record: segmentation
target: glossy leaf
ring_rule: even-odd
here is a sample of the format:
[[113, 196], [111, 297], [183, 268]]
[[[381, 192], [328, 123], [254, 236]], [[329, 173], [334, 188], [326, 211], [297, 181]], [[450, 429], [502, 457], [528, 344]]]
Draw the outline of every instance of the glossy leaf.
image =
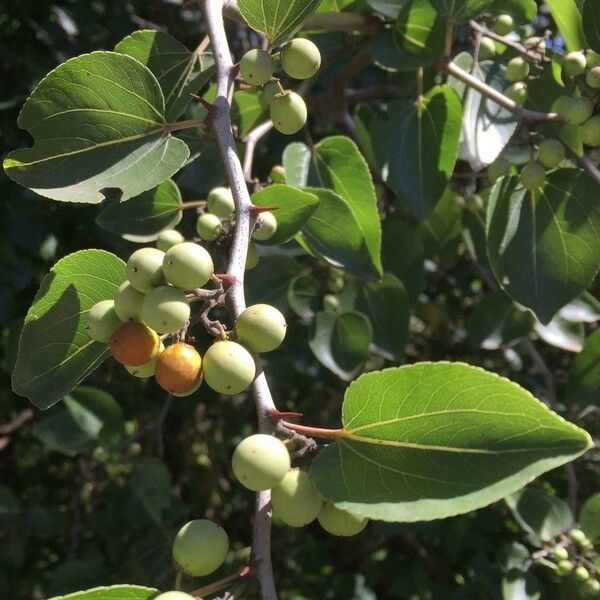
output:
[[531, 573], [522, 571], [519, 569], [512, 569], [503, 575], [501, 586], [503, 600], [539, 600], [542, 596], [537, 579]]
[[312, 318], [321, 307], [320, 294], [320, 285], [318, 280], [311, 274], [300, 274], [290, 281], [287, 296], [290, 306], [295, 313], [300, 317], [306, 319]]
[[135, 462], [130, 484], [133, 495], [138, 502], [142, 505], [154, 522], [161, 523], [162, 519], [162, 512], [171, 506], [171, 477], [168, 470], [162, 461], [158, 459], [145, 457]]
[[506, 13], [512, 15], [519, 23], [526, 23], [532, 20], [537, 13], [537, 5], [535, 0], [495, 0], [489, 10], [493, 13], [498, 14], [502, 14]]
[[493, 0], [433, 0], [439, 13], [445, 17], [450, 19], [457, 24], [464, 24], [472, 17], [483, 11], [493, 3]]
[[371, 8], [382, 15], [391, 19], [396, 19], [398, 16], [403, 5], [406, 4], [406, 0], [368, 0], [368, 3]]
[[587, 499], [581, 509], [579, 517], [579, 523], [581, 528], [585, 533], [589, 539], [595, 542], [600, 538], [600, 493], [596, 493]]
[[156, 186], [179, 170], [189, 156], [189, 150], [185, 143], [167, 132], [163, 93], [154, 75], [143, 65], [129, 56], [112, 52], [95, 52], [70, 59], [49, 73], [38, 85], [26, 101], [19, 116], [18, 124], [34, 137], [34, 147], [12, 151], [4, 161], [5, 172], [18, 183], [45, 197], [60, 201], [98, 203], [106, 197], [126, 200]]
[[237, 126], [237, 133], [242, 139], [263, 119], [264, 111], [260, 103], [258, 90], [238, 90], [234, 95], [232, 105], [232, 120]]
[[567, 389], [567, 397], [569, 402], [580, 404], [581, 406], [592, 405], [600, 405], [600, 330], [597, 330], [589, 336], [586, 340], [582, 350], [575, 359], [572, 364], [569, 373]]
[[318, 185], [318, 180], [314, 168], [311, 152], [307, 145], [301, 142], [294, 142], [286, 146], [283, 155], [282, 161], [285, 172], [286, 183], [291, 186], [303, 188], [302, 187]]
[[285, 312], [288, 308], [287, 297], [287, 292], [290, 280], [299, 274], [300, 266], [296, 260], [288, 256], [275, 255], [262, 257], [257, 267], [247, 273], [246, 278], [246, 298], [248, 305], [260, 303], [272, 304], [280, 310]]
[[600, 262], [600, 208], [595, 199], [597, 185], [587, 173], [574, 169], [558, 169], [548, 174], [546, 182], [539, 191], [531, 192], [522, 187], [517, 177], [502, 178], [492, 189], [488, 206], [487, 231], [488, 256], [496, 277], [506, 292], [518, 302], [530, 308], [542, 323], [549, 323], [553, 316], [561, 307], [581, 294], [589, 285], [595, 276]]
[[578, 6], [575, 0], [546, 0], [547, 5], [569, 50], [573, 51], [586, 48], [586, 43], [581, 14]]
[[46, 409], [58, 401], [101, 364], [109, 355], [107, 346], [91, 339], [85, 331], [87, 313], [94, 304], [100, 301], [113, 298], [118, 287], [125, 279], [125, 263], [112, 254], [101, 250], [82, 250], [66, 257], [56, 263], [44, 280], [27, 315], [21, 334], [17, 362], [13, 373], [12, 386], [16, 393], [25, 396], [39, 408]]
[[600, 300], [596, 299], [592, 294], [586, 292], [581, 296], [575, 299], [566, 305], [559, 311], [559, 315], [565, 320], [577, 323], [594, 323], [600, 320]]
[[48, 600], [149, 600], [157, 594], [158, 590], [141, 586], [133, 585], [117, 585], [106, 587], [99, 587], [66, 595], [54, 597]]
[[427, 219], [420, 226], [420, 231], [425, 251], [425, 255], [429, 257], [436, 255], [443, 256], [447, 253], [453, 254], [460, 240], [462, 228], [462, 208], [456, 193], [449, 186], [444, 192], [441, 198]]
[[343, 435], [321, 451], [313, 463], [311, 473], [321, 495], [341, 508], [366, 517], [388, 521], [412, 521], [436, 519], [467, 512], [487, 505], [519, 489], [538, 475], [572, 460], [587, 450], [592, 442], [588, 434], [555, 414], [523, 388], [497, 375], [464, 363], [420, 363], [362, 375], [347, 388], [342, 409]]
[[583, 7], [583, 17], [582, 19], [586, 42], [587, 42], [586, 46], [597, 52], [600, 52], [600, 4], [599, 0], [585, 0]]
[[569, 352], [579, 353], [583, 346], [585, 334], [583, 324], [565, 320], [557, 313], [548, 324], [544, 324], [537, 322], [534, 325], [534, 329], [541, 339], [548, 344]]

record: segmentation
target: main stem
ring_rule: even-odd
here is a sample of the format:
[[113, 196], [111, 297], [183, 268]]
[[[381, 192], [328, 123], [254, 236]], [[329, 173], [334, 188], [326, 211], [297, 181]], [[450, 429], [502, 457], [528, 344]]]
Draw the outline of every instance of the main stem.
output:
[[[245, 265], [252, 224], [252, 205], [240, 161], [237, 153], [231, 125], [231, 106], [229, 100], [234, 82], [234, 66], [226, 35], [223, 19], [223, 10], [227, 0], [204, 0], [204, 12], [217, 72], [217, 87], [212, 124], [236, 206], [236, 220], [228, 270], [228, 274], [236, 278], [229, 291], [229, 299], [233, 315], [236, 319], [245, 308], [244, 283]], [[262, 600], [278, 600], [272, 571], [270, 542], [271, 538], [271, 523], [270, 490], [258, 492], [256, 497], [252, 547], [252, 557], [253, 571], [256, 575]], [[257, 412], [259, 432], [272, 433], [273, 427], [269, 414], [275, 407], [264, 373], [257, 361], [259, 373], [252, 386]]]

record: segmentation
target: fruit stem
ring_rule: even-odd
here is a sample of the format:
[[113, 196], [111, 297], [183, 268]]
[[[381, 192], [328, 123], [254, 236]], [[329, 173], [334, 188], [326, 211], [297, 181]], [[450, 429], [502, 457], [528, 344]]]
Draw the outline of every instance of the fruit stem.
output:
[[331, 429], [300, 425], [281, 420], [279, 424], [295, 432], [312, 437], [316, 437], [326, 439], [342, 439], [348, 437], [348, 433], [344, 428], [338, 429]]
[[179, 209], [183, 210], [195, 208], [203, 208], [207, 205], [205, 200], [198, 200], [194, 201], [182, 202]]
[[191, 592], [191, 595], [201, 598], [217, 592], [225, 588], [231, 584], [250, 575], [252, 573], [250, 566], [246, 566], [239, 571], [239, 572], [223, 578], [214, 582], [201, 587]]
[[205, 119], [199, 119], [195, 118], [172, 123], [166, 123], [164, 126], [166, 132], [170, 133], [181, 130], [194, 128], [201, 127], [205, 125]]

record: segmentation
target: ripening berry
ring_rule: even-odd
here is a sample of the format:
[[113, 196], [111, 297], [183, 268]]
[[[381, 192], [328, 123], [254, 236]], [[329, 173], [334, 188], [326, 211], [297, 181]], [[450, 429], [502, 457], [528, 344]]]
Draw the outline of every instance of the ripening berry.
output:
[[588, 50], [586, 57], [586, 65], [588, 69], [592, 69], [595, 67], [600, 66], [600, 54], [592, 50]]
[[197, 600], [197, 598], [186, 593], [179, 591], [170, 591], [161, 594], [153, 599], [156, 600]]
[[164, 351], [164, 345], [161, 340], [157, 355], [152, 359], [148, 362], [143, 365], [139, 366], [132, 366], [124, 365], [125, 369], [132, 375], [138, 378], [145, 379], [153, 376], [155, 372], [155, 367], [157, 359], [161, 352]]
[[270, 108], [270, 115], [275, 128], [280, 132], [284, 134], [291, 135], [299, 131], [305, 125], [307, 118], [307, 111], [305, 103], [301, 96], [294, 92], [286, 91], [285, 94], [275, 97]]
[[323, 298], [323, 309], [327, 311], [333, 312], [337, 312], [339, 305], [339, 300], [337, 296], [333, 294], [325, 294]]
[[268, 110], [275, 96], [281, 93], [281, 88], [280, 84], [276, 81], [268, 81], [262, 88], [261, 92], [259, 96], [259, 102], [263, 110]]
[[336, 507], [330, 503], [325, 503], [323, 507], [318, 514], [317, 519], [324, 530], [333, 535], [346, 537], [355, 535], [361, 532], [367, 526], [368, 519], [357, 516]]
[[165, 390], [171, 393], [186, 393], [196, 387], [201, 376], [202, 360], [200, 355], [194, 347], [188, 344], [180, 342], [169, 346], [156, 358], [155, 377], [158, 384]]
[[246, 261], [245, 266], [245, 270], [251, 270], [255, 268], [258, 264], [260, 260], [260, 255], [256, 247], [252, 242], [248, 246]]
[[546, 139], [540, 145], [538, 151], [538, 160], [545, 168], [553, 168], [560, 164], [565, 158], [565, 147], [558, 139]]
[[510, 84], [504, 91], [504, 95], [519, 105], [523, 105], [526, 101], [528, 97], [528, 89], [527, 84], [521, 81]]
[[244, 439], [235, 449], [232, 459], [232, 469], [236, 478], [243, 486], [252, 491], [259, 491], [269, 489], [279, 484], [290, 468], [290, 458], [288, 450], [281, 440], [273, 436], [264, 434], [255, 434]]
[[588, 86], [595, 90], [600, 89], [600, 66], [596, 66], [589, 70], [586, 75], [586, 82]]
[[156, 242], [157, 248], [162, 251], [165, 252], [175, 245], [184, 242], [185, 240], [184, 236], [178, 231], [173, 229], [168, 229], [160, 232]]
[[188, 321], [190, 316], [190, 306], [183, 291], [177, 288], [165, 285], [157, 287], [145, 296], [142, 306], [142, 320], [159, 333], [164, 334], [174, 333], [184, 328]]
[[482, 37], [481, 40], [479, 50], [479, 60], [483, 61], [494, 57], [496, 53], [496, 47], [495, 43], [491, 38], [487, 37]]
[[229, 549], [229, 540], [227, 534], [220, 526], [213, 522], [205, 519], [197, 519], [189, 522], [180, 529], [175, 538], [172, 549], [173, 559], [179, 569], [190, 576], [199, 577], [211, 574], [219, 568], [224, 562]]
[[200, 238], [206, 241], [214, 241], [220, 236], [223, 230], [223, 226], [221, 220], [215, 215], [211, 213], [205, 213], [199, 216], [196, 225], [196, 230]]
[[165, 253], [155, 248], [145, 247], [134, 252], [130, 257], [127, 263], [126, 270], [127, 277], [132, 286], [137, 290], [143, 293], [147, 293], [153, 288], [164, 282], [164, 276], [162, 266]]
[[294, 527], [302, 527], [315, 520], [323, 505], [323, 501], [307, 472], [297, 469], [288, 472], [277, 486], [272, 489], [271, 503], [273, 507], [274, 515], [288, 525]]
[[529, 63], [521, 56], [518, 56], [513, 58], [507, 63], [505, 77], [508, 81], [513, 82], [522, 81], [528, 76], [530, 69]]
[[267, 241], [274, 235], [277, 229], [277, 221], [272, 212], [263, 212], [257, 217], [255, 226], [252, 234], [252, 238], [258, 241]]
[[499, 35], [504, 36], [509, 34], [513, 29], [514, 25], [514, 21], [512, 16], [508, 14], [501, 14], [496, 17], [494, 25], [494, 31]]
[[153, 359], [157, 354], [160, 348], [160, 340], [156, 332], [145, 324], [131, 321], [122, 324], [112, 335], [109, 342], [112, 356], [120, 363], [129, 366], [138, 367], [144, 365]]
[[563, 58], [563, 62], [562, 67], [563, 73], [570, 77], [574, 77], [583, 73], [586, 67], [586, 58], [583, 52], [579, 51], [573, 51], [567, 53]]
[[276, 165], [272, 167], [269, 177], [272, 183], [279, 184], [286, 184], [285, 172], [285, 168], [281, 165]]
[[115, 310], [115, 304], [113, 300], [105, 300], [97, 303], [88, 311], [87, 318], [86, 331], [93, 340], [104, 343], [108, 343], [113, 333], [122, 323], [122, 322]]
[[134, 288], [128, 280], [120, 286], [115, 296], [114, 304], [116, 313], [122, 321], [135, 320], [140, 320], [142, 305], [145, 295]]
[[567, 122], [572, 125], [581, 125], [587, 121], [592, 116], [593, 110], [593, 103], [587, 97], [571, 97], [564, 100], [560, 107], [560, 111]]
[[600, 115], [594, 115], [582, 125], [582, 140], [585, 145], [592, 147], [600, 147]]
[[544, 184], [546, 177], [546, 172], [544, 168], [539, 162], [532, 161], [523, 167], [520, 178], [524, 187], [530, 190], [536, 190]]
[[499, 157], [487, 167], [487, 176], [492, 183], [501, 177], [509, 175], [511, 170], [511, 165], [505, 158]]
[[217, 341], [207, 351], [204, 357], [203, 373], [207, 384], [214, 390], [222, 394], [229, 395], [237, 394], [246, 390], [254, 379], [256, 366], [250, 353], [240, 344], [230, 341]]
[[568, 560], [569, 556], [569, 554], [566, 548], [562, 547], [557, 547], [553, 552], [553, 556], [556, 561]]
[[291, 77], [302, 80], [307, 79], [316, 74], [320, 67], [321, 63], [321, 56], [318, 47], [311, 41], [305, 38], [295, 38], [286, 44], [282, 49], [280, 59], [283, 70]]
[[243, 79], [248, 83], [254, 86], [261, 86], [269, 81], [273, 74], [273, 61], [269, 53], [262, 49], [254, 48], [245, 53], [240, 62], [240, 73]]
[[214, 267], [212, 259], [208, 251], [201, 246], [192, 242], [184, 242], [173, 247], [165, 253], [163, 269], [164, 274], [168, 282], [181, 289], [188, 290], [201, 287], [209, 281], [214, 272]]
[[226, 218], [232, 215], [235, 210], [235, 205], [233, 196], [229, 188], [221, 187], [214, 187], [209, 193], [207, 199], [207, 209], [215, 215], [222, 218]]
[[197, 391], [200, 387], [202, 383], [203, 379], [202, 374], [201, 374], [195, 386], [188, 390], [180, 393], [172, 392], [172, 395], [176, 397], [187, 397], [191, 395]]
[[276, 308], [267, 304], [256, 304], [245, 309], [238, 318], [235, 324], [235, 331], [239, 342], [252, 351], [259, 353], [272, 351], [277, 348], [281, 344], [285, 337], [287, 328], [287, 323], [282, 313]]

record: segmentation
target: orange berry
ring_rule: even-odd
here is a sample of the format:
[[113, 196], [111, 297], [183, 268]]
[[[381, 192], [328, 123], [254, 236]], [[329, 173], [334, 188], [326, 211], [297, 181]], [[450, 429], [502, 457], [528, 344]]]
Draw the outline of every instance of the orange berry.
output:
[[115, 360], [127, 366], [136, 367], [144, 365], [153, 359], [159, 351], [160, 345], [160, 340], [158, 334], [144, 323], [134, 322], [124, 322], [112, 335], [109, 342], [110, 351]]
[[175, 343], [165, 349], [158, 357], [155, 367], [155, 378], [157, 382], [162, 388], [171, 393], [181, 394], [189, 391], [196, 386], [201, 376], [202, 359], [200, 355], [194, 347], [185, 343]]

